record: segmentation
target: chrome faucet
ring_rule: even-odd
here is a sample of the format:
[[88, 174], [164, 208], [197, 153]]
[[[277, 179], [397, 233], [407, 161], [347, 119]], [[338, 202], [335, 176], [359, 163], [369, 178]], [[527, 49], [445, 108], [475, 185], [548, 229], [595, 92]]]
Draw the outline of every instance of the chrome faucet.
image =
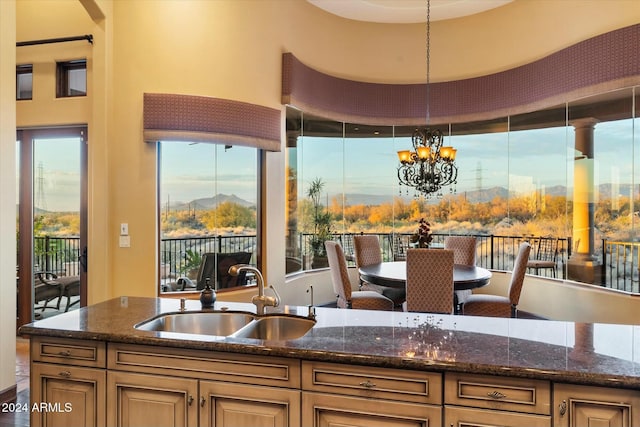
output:
[[264, 291], [265, 289], [264, 279], [260, 271], [256, 267], [246, 264], [237, 264], [230, 267], [228, 271], [232, 276], [237, 276], [242, 271], [248, 271], [253, 273], [256, 278], [258, 289], [258, 295], [256, 295], [252, 298], [252, 302], [256, 307], [256, 313], [262, 316], [265, 312], [265, 307], [269, 306], [276, 307], [280, 304], [280, 298], [274, 287], [268, 286], [274, 291], [275, 297], [266, 296]]
[[308, 318], [313, 319], [315, 319], [316, 315], [315, 311], [314, 302], [313, 285], [309, 285], [309, 286], [306, 292], [310, 294], [310, 304], [308, 308]]

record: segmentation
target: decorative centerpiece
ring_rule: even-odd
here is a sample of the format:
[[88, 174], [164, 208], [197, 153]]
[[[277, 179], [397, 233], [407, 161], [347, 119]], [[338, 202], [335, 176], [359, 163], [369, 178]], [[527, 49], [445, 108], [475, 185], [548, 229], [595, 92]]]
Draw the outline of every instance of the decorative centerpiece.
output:
[[428, 248], [433, 238], [431, 232], [430, 228], [430, 224], [423, 218], [421, 218], [418, 223], [419, 226], [417, 232], [411, 236], [410, 241], [414, 247], [421, 248]]

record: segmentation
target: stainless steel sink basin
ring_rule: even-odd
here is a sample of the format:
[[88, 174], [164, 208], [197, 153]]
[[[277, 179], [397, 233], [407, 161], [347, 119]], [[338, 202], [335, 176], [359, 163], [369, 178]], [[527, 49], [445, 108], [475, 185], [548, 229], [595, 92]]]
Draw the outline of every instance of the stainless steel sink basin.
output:
[[224, 311], [222, 312], [190, 312], [166, 314], [141, 323], [135, 326], [137, 329], [149, 331], [172, 332], [192, 334], [224, 336], [228, 336], [239, 330], [251, 322], [255, 317], [253, 313], [243, 312]]
[[315, 320], [303, 317], [274, 314], [258, 317], [230, 336], [240, 338], [249, 338], [265, 340], [291, 340], [299, 338], [305, 335], [315, 324]]

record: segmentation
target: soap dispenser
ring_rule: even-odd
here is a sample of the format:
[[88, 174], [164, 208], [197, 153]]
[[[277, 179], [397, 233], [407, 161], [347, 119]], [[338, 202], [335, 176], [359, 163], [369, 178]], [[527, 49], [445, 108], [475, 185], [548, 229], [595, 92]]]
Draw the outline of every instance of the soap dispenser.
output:
[[210, 278], [206, 278], [205, 283], [205, 288], [201, 292], [200, 297], [200, 301], [203, 308], [212, 308], [216, 300], [216, 295], [215, 290], [211, 288], [210, 283]]

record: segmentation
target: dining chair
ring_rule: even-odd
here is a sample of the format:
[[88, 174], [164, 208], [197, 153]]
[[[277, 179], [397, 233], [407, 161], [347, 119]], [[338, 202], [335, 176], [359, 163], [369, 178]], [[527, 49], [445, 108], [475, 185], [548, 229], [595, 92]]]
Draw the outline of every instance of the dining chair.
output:
[[327, 254], [331, 275], [334, 291], [337, 297], [337, 304], [338, 308], [357, 309], [382, 310], [393, 311], [394, 307], [394, 302], [380, 293], [373, 291], [352, 291], [352, 286], [349, 277], [345, 255], [340, 244], [334, 241], [325, 241], [325, 246]]
[[[444, 248], [454, 252], [454, 264], [476, 266], [476, 255], [477, 239], [473, 236], [446, 236], [444, 243]], [[459, 311], [461, 306], [472, 294], [472, 290], [459, 290], [454, 293], [456, 302], [455, 300], [456, 311]]]
[[483, 294], [474, 294], [467, 298], [466, 302], [462, 306], [462, 314], [467, 315], [471, 315], [495, 317], [517, 317], [517, 309], [527, 267], [528, 260], [531, 249], [531, 245], [527, 242], [523, 242], [520, 246], [515, 260], [508, 291], [508, 295], [504, 296]]
[[[379, 239], [377, 235], [354, 235], [354, 249], [356, 265], [359, 268], [375, 264], [379, 264], [383, 262], [382, 254]], [[404, 289], [386, 287], [365, 282], [360, 277], [360, 290], [373, 291], [380, 293], [393, 301], [396, 306], [400, 307], [406, 298]]]
[[453, 250], [433, 249], [408, 249], [406, 265], [406, 301], [403, 305], [404, 311], [452, 314], [454, 306], [453, 274], [454, 258]]

